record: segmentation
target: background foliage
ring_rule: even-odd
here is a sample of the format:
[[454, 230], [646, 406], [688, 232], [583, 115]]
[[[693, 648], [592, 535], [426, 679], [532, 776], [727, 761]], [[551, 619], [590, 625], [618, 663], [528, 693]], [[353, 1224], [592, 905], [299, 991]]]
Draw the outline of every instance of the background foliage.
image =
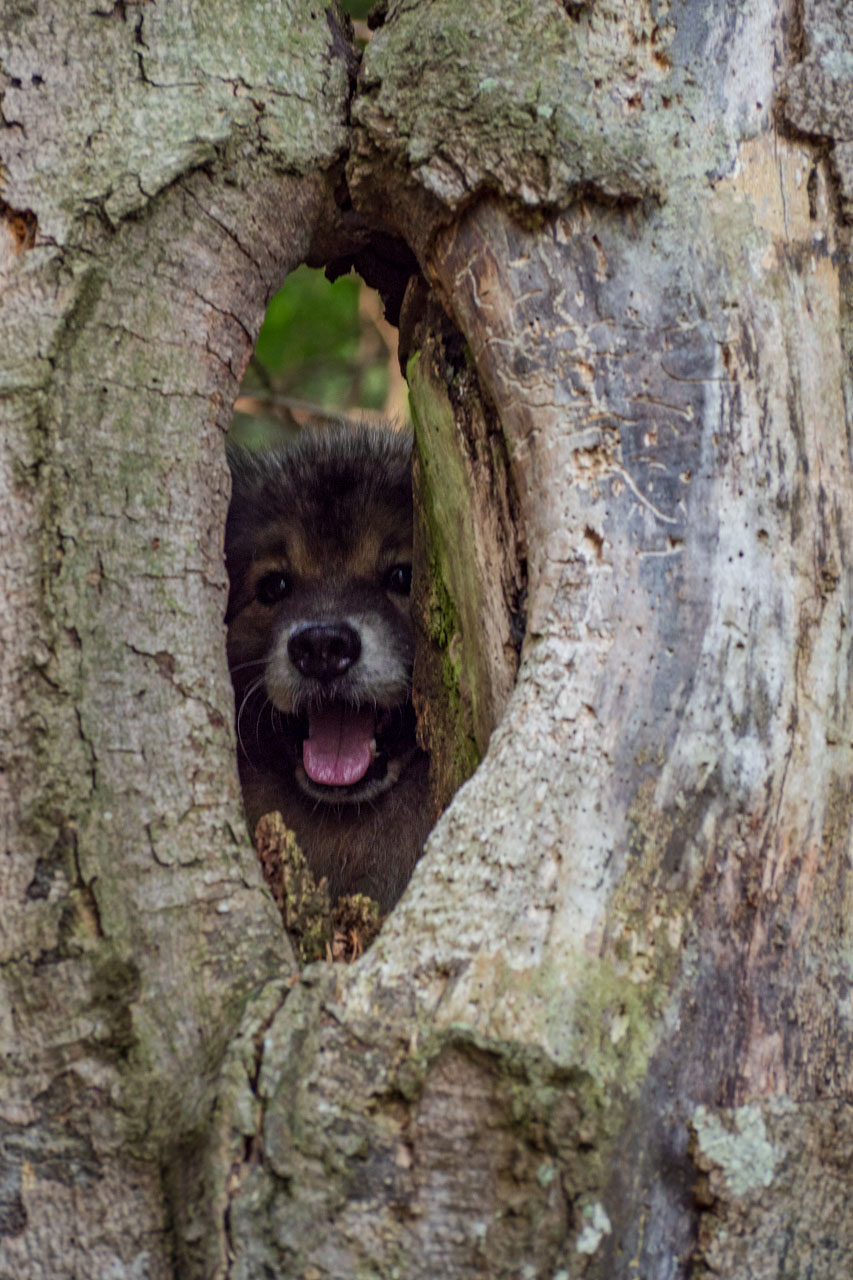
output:
[[408, 418], [406, 388], [397, 364], [396, 331], [385, 321], [379, 296], [353, 274], [331, 283], [321, 271], [301, 267], [290, 275], [271, 301], [237, 401], [232, 436], [241, 443], [253, 447], [291, 438], [310, 417], [394, 418], [402, 421]]
[[[237, 442], [254, 448], [292, 438], [308, 418], [345, 417], [408, 421], [408, 393], [397, 362], [396, 331], [385, 321], [380, 298], [354, 274], [330, 282], [321, 271], [301, 267], [291, 274], [271, 301], [237, 401], [231, 435]], [[356, 40], [360, 44], [371, 39], [366, 20], [375, 0], [341, 0], [341, 10], [353, 20]]]

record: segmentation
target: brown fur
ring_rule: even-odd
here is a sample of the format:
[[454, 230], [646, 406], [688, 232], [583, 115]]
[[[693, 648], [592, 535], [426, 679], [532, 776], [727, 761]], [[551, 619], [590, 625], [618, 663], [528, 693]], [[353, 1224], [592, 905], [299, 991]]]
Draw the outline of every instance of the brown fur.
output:
[[[427, 758], [417, 745], [410, 693], [413, 642], [408, 598], [392, 575], [411, 561], [412, 517], [410, 474], [410, 438], [403, 433], [334, 427], [307, 431], [295, 448], [253, 456], [237, 451], [229, 454], [235, 487], [225, 536], [231, 586], [228, 610], [228, 654], [236, 695], [240, 774], [250, 829], [267, 812], [278, 810], [295, 833], [316, 877], [327, 876], [332, 899], [346, 893], [365, 892], [388, 911], [405, 888], [431, 824]], [[376, 708], [376, 753], [364, 778], [351, 786], [319, 785], [308, 777], [302, 759], [307, 713], [330, 703]], [[294, 639], [316, 628], [357, 632], [358, 657], [340, 674], [307, 675], [295, 663]]]

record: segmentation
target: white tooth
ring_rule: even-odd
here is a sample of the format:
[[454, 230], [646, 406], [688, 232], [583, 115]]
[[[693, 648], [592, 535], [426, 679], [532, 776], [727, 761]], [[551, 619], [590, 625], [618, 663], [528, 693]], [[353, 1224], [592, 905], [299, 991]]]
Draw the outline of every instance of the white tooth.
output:
[[371, 759], [375, 758], [377, 751], [377, 745], [375, 737], [371, 739], [369, 744]]

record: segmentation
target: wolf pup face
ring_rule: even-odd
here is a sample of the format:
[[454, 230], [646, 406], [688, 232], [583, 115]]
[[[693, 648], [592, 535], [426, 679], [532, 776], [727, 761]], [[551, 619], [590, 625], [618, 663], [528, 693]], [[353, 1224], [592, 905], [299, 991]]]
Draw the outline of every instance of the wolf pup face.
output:
[[410, 694], [413, 645], [409, 603], [412, 551], [411, 438], [403, 432], [336, 426], [306, 431], [295, 448], [263, 453], [230, 452], [234, 492], [226, 530], [226, 555], [231, 585], [227, 616], [229, 664], [235, 689], [241, 773], [250, 824], [270, 808], [282, 811], [308, 855], [340, 834], [340, 849], [320, 860], [319, 870], [334, 879], [342, 862], [351, 866], [340, 891], [352, 891], [358, 832], [352, 825], [364, 801], [372, 812], [419, 756]]

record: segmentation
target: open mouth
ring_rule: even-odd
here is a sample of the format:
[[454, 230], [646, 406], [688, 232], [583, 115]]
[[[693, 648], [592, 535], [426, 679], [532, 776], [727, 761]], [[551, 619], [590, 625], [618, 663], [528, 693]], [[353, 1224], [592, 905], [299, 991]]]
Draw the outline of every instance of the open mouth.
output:
[[[332, 701], [312, 709], [302, 723], [302, 771], [296, 771], [302, 787], [315, 797], [339, 802], [362, 797], [366, 792], [379, 790], [387, 777], [390, 763], [416, 746], [413, 710], [411, 704], [384, 710]], [[304, 770], [304, 779], [298, 776]]]
[[370, 708], [354, 708], [338, 703], [331, 703], [310, 712], [308, 716], [308, 735], [303, 742], [302, 762], [307, 776], [317, 784], [334, 787], [354, 785], [365, 776], [376, 754], [375, 715]]

